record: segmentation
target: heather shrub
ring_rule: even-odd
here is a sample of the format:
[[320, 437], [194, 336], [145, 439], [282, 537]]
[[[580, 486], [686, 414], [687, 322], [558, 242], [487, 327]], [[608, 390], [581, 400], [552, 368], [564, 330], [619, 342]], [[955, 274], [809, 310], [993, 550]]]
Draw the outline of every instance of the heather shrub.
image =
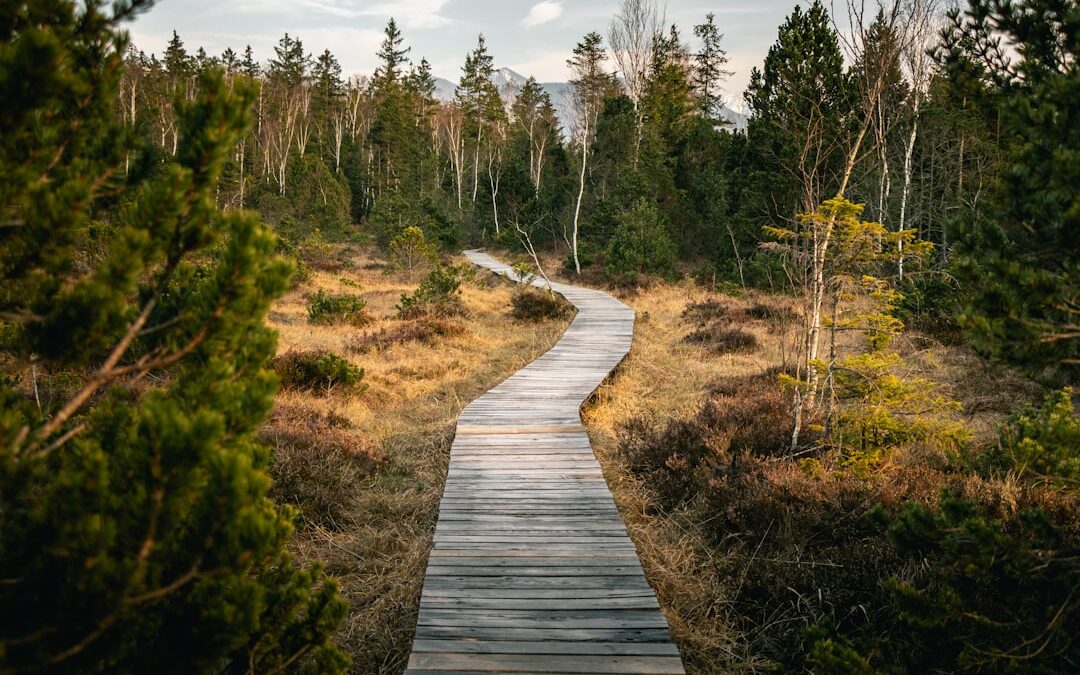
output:
[[685, 337], [684, 341], [693, 344], [697, 344], [706, 348], [712, 353], [718, 355], [737, 353], [750, 353], [760, 349], [760, 344], [755, 335], [739, 328], [722, 328], [716, 322], [712, 325], [694, 330]]
[[515, 319], [521, 321], [541, 321], [564, 318], [570, 315], [573, 310], [571, 305], [558, 295], [548, 291], [527, 288], [514, 294], [511, 300], [512, 307], [511, 316]]
[[367, 332], [358, 336], [349, 342], [348, 347], [350, 351], [360, 354], [385, 350], [391, 347], [416, 342], [431, 345], [439, 338], [452, 337], [463, 334], [465, 329], [458, 324], [431, 318], [420, 318], [415, 320], [407, 321], [375, 331]]
[[347, 419], [329, 412], [325, 413], [299, 406], [278, 405], [260, 433], [260, 439], [274, 449], [270, 472], [274, 482], [269, 495], [279, 502], [299, 507], [304, 522], [338, 530], [348, 524], [359, 496], [358, 483], [386, 461], [380, 452], [365, 445], [360, 434]]

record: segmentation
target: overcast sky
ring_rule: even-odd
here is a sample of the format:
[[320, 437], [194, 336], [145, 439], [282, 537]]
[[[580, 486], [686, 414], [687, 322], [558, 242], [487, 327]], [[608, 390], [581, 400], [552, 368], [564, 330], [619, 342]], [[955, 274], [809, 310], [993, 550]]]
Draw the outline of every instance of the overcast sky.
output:
[[[201, 45], [214, 55], [231, 45], [238, 52], [250, 43], [261, 62], [271, 57], [273, 46], [285, 32], [301, 38], [307, 50], [317, 54], [327, 47], [337, 56], [347, 74], [367, 74], [374, 68], [377, 49], [387, 17], [394, 16], [402, 27], [414, 61], [427, 56], [436, 74], [456, 82], [466, 53], [475, 45], [477, 34], [484, 33], [497, 67], [509, 67], [525, 76], [532, 75], [542, 81], [566, 81], [566, 60], [574, 46], [586, 32], [595, 30], [605, 35], [619, 0], [404, 0], [395, 3], [379, 0], [162, 0], [130, 28], [138, 48], [160, 54], [175, 28], [191, 52]], [[697, 44], [691, 28], [712, 11], [724, 36], [723, 44], [731, 60], [729, 67], [736, 72], [727, 83], [729, 106], [742, 110], [741, 94], [748, 80], [751, 66], [760, 65], [770, 45], [775, 41], [777, 28], [795, 4], [806, 0], [669, 0], [666, 11], [667, 22], [678, 24], [686, 41]]]

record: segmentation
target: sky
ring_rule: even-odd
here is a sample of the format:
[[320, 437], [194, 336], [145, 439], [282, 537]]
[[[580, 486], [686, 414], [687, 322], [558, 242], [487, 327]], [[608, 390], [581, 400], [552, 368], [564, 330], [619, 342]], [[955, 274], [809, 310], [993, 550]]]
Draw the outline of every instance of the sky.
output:
[[[566, 62], [575, 44], [589, 31], [597, 31], [606, 37], [608, 25], [619, 4], [618, 0], [407, 0], [396, 2], [379, 0], [161, 0], [129, 28], [137, 48], [160, 55], [175, 29], [192, 53], [201, 45], [211, 54], [219, 54], [228, 46], [239, 52], [250, 43], [258, 59], [264, 62], [273, 55], [273, 47], [284, 33], [300, 37], [308, 51], [317, 54], [329, 48], [339, 60], [346, 75], [371, 73], [377, 61], [375, 56], [387, 18], [393, 16], [402, 28], [413, 61], [427, 57], [436, 75], [457, 82], [466, 53], [475, 46], [478, 34], [484, 34], [497, 67], [506, 67], [544, 82], [568, 80]], [[752, 67], [759, 67], [776, 36], [777, 28], [795, 4], [806, 0], [667, 0], [666, 22], [678, 24], [685, 41], [696, 47], [692, 28], [710, 12], [715, 14], [734, 75], [725, 83], [728, 106], [743, 111], [742, 96]]]

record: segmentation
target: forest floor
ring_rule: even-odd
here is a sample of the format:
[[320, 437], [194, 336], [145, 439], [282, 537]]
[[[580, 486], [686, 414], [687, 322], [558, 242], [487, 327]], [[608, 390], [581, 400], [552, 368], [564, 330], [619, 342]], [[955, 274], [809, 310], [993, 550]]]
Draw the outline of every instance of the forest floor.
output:
[[[273, 306], [268, 320], [279, 333], [279, 354], [325, 349], [366, 369], [361, 392], [282, 390], [262, 436], [275, 447], [274, 497], [299, 507], [302, 516], [292, 550], [305, 563], [321, 561], [326, 572], [335, 577], [352, 608], [337, 640], [353, 658], [353, 673], [397, 673], [404, 670], [415, 625], [426, 558], [438, 510], [456, 416], [467, 403], [550, 348], [566, 328], [570, 320], [522, 322], [510, 318], [511, 284], [486, 273], [462, 287], [463, 316], [399, 320], [395, 307], [402, 293], [414, 291], [420, 275], [384, 274], [385, 260], [369, 248], [333, 245], [312, 261], [313, 274]], [[357, 294], [367, 301], [363, 325], [313, 325], [308, 322], [308, 300], [318, 289], [335, 294]]]

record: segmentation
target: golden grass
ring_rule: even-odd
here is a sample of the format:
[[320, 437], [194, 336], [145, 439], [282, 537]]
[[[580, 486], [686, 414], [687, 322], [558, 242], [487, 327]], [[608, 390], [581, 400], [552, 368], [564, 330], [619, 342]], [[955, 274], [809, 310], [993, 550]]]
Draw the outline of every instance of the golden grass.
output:
[[[615, 374], [596, 392], [582, 415], [628, 530], [637, 547], [647, 577], [656, 590], [689, 673], [767, 672], [774, 666], [755, 652], [751, 637], [740, 633], [730, 601], [738, 592], [739, 580], [730, 577], [731, 563], [720, 565], [720, 552], [707, 543], [702, 515], [691, 507], [663, 513], [646, 483], [626, 470], [616, 435], [621, 426], [637, 416], [665, 420], [691, 416], [708, 396], [709, 385], [722, 377], [756, 376], [772, 368], [790, 367], [797, 325], [749, 319], [741, 314], [754, 305], [795, 308], [793, 299], [750, 292], [744, 300], [707, 293], [689, 280], [674, 284], [660, 282], [641, 289], [613, 292], [638, 312], [633, 349]], [[907, 334], [898, 345], [910, 365], [910, 375], [934, 380], [943, 394], [959, 398], [966, 407], [956, 416], [972, 428], [978, 443], [992, 438], [1004, 414], [1038, 395], [1038, 390], [1017, 373], [988, 366], [968, 349], [938, 345], [919, 335]], [[704, 346], [683, 341], [696, 326], [681, 315], [688, 304], [714, 298], [740, 316], [731, 325], [754, 334], [762, 348], [752, 353], [716, 355]], [[995, 389], [986, 385], [995, 381], [1006, 385]]]
[[[411, 343], [361, 355], [346, 352], [358, 328], [307, 325], [305, 297], [319, 287], [334, 293], [361, 292], [374, 321], [359, 331], [376, 331], [396, 324], [394, 305], [416, 282], [381, 274], [370, 250], [354, 250], [352, 268], [339, 273], [317, 272], [311, 281], [276, 304], [271, 319], [281, 334], [281, 350], [330, 349], [366, 368], [368, 389], [361, 396], [320, 398], [283, 392], [281, 402], [334, 412], [349, 419], [388, 459], [363, 482], [352, 519], [333, 530], [311, 524], [300, 532], [295, 548], [304, 560], [323, 560], [329, 572], [338, 577], [353, 609], [339, 639], [355, 658], [354, 672], [400, 672], [404, 667], [415, 621], [419, 591], [445, 473], [447, 452], [456, 416], [464, 404], [537, 356], [557, 340], [567, 322], [514, 323], [506, 316], [512, 292], [506, 285], [464, 288], [464, 303], [471, 316], [449, 319], [461, 327], [461, 334], [437, 338], [433, 345]], [[708, 544], [700, 514], [689, 508], [666, 513], [659, 509], [648, 485], [625, 469], [616, 433], [629, 420], [644, 416], [663, 421], [692, 415], [708, 395], [709, 386], [722, 377], [751, 377], [791, 363], [796, 326], [753, 317], [755, 306], [792, 309], [791, 299], [752, 293], [742, 300], [711, 294], [687, 281], [676, 284], [655, 283], [643, 289], [614, 292], [639, 313], [632, 351], [618, 370], [596, 393], [584, 411], [584, 421], [648, 577], [657, 593], [690, 673], [762, 672], [773, 665], [758, 655], [730, 608], [740, 581], [731, 577], [732, 562]], [[966, 405], [960, 416], [982, 440], [990, 437], [1004, 413], [1039, 393], [1016, 374], [990, 368], [966, 349], [936, 345], [915, 334], [904, 336], [899, 345], [913, 375], [930, 378]], [[730, 325], [753, 334], [761, 348], [751, 352], [717, 355], [705, 345], [683, 341], [698, 325], [681, 317], [687, 304], [715, 298], [738, 317]], [[544, 267], [551, 273], [558, 265], [548, 259]], [[987, 382], [1007, 382], [1006, 386], [988, 387]]]
[[[469, 315], [446, 320], [460, 325], [460, 334], [437, 338], [433, 344], [409, 343], [361, 355], [348, 353], [348, 343], [360, 333], [397, 325], [395, 306], [403, 292], [414, 291], [416, 283], [396, 275], [383, 275], [380, 260], [370, 249], [349, 249], [350, 266], [338, 273], [315, 272], [311, 279], [273, 305], [269, 323], [280, 332], [279, 351], [328, 349], [365, 368], [367, 389], [360, 395], [332, 394], [325, 398], [297, 392], [281, 392], [278, 403], [342, 415], [384, 458], [376, 470], [353, 487], [359, 494], [347, 521], [332, 529], [311, 523], [301, 527], [293, 548], [305, 562], [322, 561], [327, 572], [336, 577], [352, 608], [338, 640], [352, 654], [355, 673], [395, 673], [404, 670], [415, 624], [424, 569], [446, 471], [449, 445], [457, 415], [468, 402], [537, 357], [556, 342], [569, 321], [513, 322], [508, 315], [512, 291], [506, 283], [482, 288], [464, 283], [462, 300]], [[307, 324], [307, 297], [318, 288], [335, 293], [358, 293], [367, 300], [372, 322], [360, 329], [348, 326], [315, 326]]]

